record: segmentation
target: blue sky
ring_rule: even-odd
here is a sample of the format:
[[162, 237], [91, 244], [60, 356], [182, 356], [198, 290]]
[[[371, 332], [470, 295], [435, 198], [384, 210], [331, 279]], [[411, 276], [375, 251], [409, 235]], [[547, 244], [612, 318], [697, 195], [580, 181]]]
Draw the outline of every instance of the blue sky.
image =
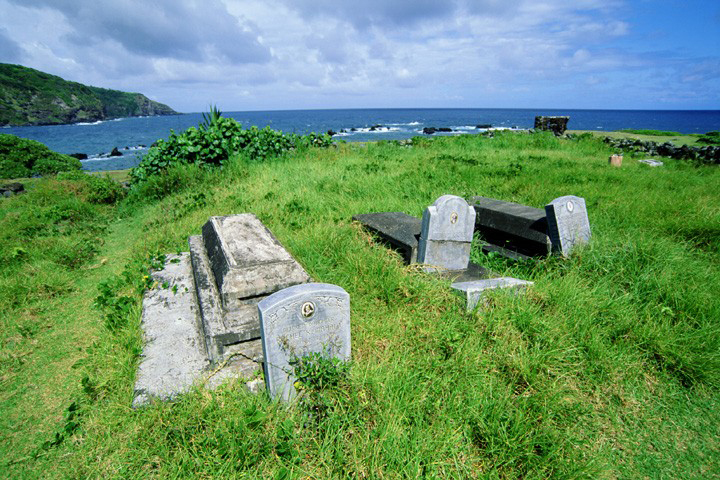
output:
[[408, 107], [678, 109], [720, 109], [720, 0], [573, 0], [366, 0], [362, 2], [341, 0], [111, 0], [0, 0], [0, 62], [18, 63], [87, 84], [143, 93], [182, 112], [205, 111], [210, 103], [225, 111], [274, 109]]

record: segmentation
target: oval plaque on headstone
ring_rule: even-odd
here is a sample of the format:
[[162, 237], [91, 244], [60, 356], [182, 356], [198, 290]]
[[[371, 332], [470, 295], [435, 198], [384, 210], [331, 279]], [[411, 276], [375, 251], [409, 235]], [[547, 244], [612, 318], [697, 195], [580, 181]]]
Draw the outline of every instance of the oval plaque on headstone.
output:
[[311, 353], [321, 353], [347, 361], [350, 357], [350, 303], [349, 294], [339, 287], [334, 285], [318, 283], [310, 283], [290, 287], [275, 293], [260, 301], [258, 305], [264, 361], [264, 371], [267, 390], [271, 398], [281, 397], [284, 401], [295, 397], [295, 378], [291, 361]]

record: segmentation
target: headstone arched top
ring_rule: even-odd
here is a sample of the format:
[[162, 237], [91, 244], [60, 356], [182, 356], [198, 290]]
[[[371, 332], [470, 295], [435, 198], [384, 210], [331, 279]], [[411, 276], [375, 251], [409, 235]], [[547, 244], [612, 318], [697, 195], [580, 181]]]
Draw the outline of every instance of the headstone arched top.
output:
[[418, 262], [441, 268], [452, 270], [466, 269], [469, 263], [470, 248], [473, 236], [476, 212], [474, 208], [467, 203], [463, 198], [452, 195], [443, 195], [427, 208], [423, 214], [421, 230], [418, 246]]

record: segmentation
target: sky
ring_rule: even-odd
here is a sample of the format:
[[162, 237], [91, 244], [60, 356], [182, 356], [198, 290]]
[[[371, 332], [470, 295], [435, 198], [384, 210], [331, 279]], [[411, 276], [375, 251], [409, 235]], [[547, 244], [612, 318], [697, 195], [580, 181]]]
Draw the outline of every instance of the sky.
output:
[[0, 0], [0, 62], [24, 65], [85, 84], [142, 93], [181, 112], [207, 111], [211, 104], [228, 111], [346, 108], [517, 108], [618, 109], [720, 109], [720, 0], [261, 0]]

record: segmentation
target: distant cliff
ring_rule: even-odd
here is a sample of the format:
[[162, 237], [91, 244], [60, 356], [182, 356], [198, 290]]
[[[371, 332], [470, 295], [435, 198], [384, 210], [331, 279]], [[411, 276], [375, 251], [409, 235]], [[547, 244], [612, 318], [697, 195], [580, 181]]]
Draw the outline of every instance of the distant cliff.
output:
[[81, 122], [90, 122], [122, 117], [137, 116], [171, 115], [178, 113], [166, 105], [150, 100], [144, 95], [88, 86], [79, 83], [67, 81], [59, 77], [18, 65], [0, 63], [0, 126], [42, 125], [65, 124]]

